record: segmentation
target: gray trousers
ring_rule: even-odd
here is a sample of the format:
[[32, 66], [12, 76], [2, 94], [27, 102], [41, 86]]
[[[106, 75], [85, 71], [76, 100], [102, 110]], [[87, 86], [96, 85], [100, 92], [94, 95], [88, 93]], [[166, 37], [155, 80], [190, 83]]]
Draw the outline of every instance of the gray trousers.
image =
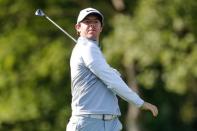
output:
[[72, 116], [70, 119], [69, 123], [67, 125], [66, 131], [121, 131], [122, 129], [122, 125], [119, 120], [118, 118], [111, 120], [104, 120], [92, 118], [79, 116]]

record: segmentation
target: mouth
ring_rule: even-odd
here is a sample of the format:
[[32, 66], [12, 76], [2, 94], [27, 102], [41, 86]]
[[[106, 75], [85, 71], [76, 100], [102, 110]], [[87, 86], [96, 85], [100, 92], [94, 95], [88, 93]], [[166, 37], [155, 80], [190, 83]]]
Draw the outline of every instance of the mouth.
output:
[[89, 30], [88, 33], [93, 34], [97, 31], [95, 30]]
[[90, 32], [95, 32], [97, 30], [87, 30]]

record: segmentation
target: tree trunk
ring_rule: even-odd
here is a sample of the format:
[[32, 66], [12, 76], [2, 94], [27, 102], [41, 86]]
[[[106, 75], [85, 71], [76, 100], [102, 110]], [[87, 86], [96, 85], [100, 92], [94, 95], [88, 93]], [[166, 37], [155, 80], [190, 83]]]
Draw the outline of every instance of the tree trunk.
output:
[[124, 0], [111, 0], [113, 6], [117, 11], [121, 11], [125, 9], [125, 7]]
[[[128, 108], [127, 116], [126, 121], [127, 121], [126, 124], [127, 131], [140, 131], [137, 121], [137, 120], [139, 113], [139, 109], [136, 107], [132, 105], [129, 105]], [[132, 64], [129, 65], [131, 66], [126, 67], [126, 77], [129, 87], [133, 89], [131, 90], [133, 90], [138, 93], [138, 87], [137, 83], [135, 79], [135, 66]]]

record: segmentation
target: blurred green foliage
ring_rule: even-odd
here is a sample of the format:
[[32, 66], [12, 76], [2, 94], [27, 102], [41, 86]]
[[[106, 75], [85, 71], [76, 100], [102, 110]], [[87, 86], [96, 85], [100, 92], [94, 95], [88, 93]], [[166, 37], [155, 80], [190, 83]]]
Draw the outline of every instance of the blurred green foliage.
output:
[[[143, 118], [139, 119], [139, 123], [143, 119], [142, 131], [149, 131], [147, 130], [155, 131], [169, 131], [174, 130], [189, 131], [193, 131], [197, 129], [195, 125], [197, 121], [196, 122], [197, 115], [195, 111], [197, 108], [197, 102], [195, 98], [197, 94], [197, 38], [196, 28], [195, 24], [197, 21], [196, 12], [197, 14], [197, 2], [193, 0], [186, 1], [174, 0], [147, 0], [145, 1], [139, 1], [136, 10], [131, 14], [121, 14], [115, 15], [111, 22], [114, 30], [108, 36], [104, 38], [103, 42], [105, 46], [104, 48], [108, 59], [112, 61], [117, 68], [123, 65], [122, 72], [126, 75], [127, 68], [131, 66], [135, 66], [136, 79], [142, 93], [144, 98], [158, 104], [160, 113], [155, 122], [150, 116], [145, 116], [148, 114], [143, 114]], [[156, 127], [152, 125], [156, 123]], [[117, 57], [118, 54], [121, 57]]]
[[[196, 26], [197, 22], [197, 0], [187, 0], [187, 2], [180, 0], [144, 0], [133, 1], [125, 0], [125, 10], [118, 12], [113, 7], [111, 1], [87, 0], [78, 1], [76, 0], [31, 0], [27, 1], [23, 0], [0, 0], [0, 21], [1, 25], [0, 44], [0, 130], [5, 131], [58, 131], [65, 130], [66, 125], [71, 114], [70, 104], [71, 100], [70, 85], [70, 75], [69, 58], [74, 44], [71, 40], [49, 22], [43, 18], [34, 15], [37, 8], [41, 8], [55, 21], [70, 33], [72, 36], [77, 37], [74, 27], [78, 13], [83, 8], [91, 6], [100, 10], [105, 15], [105, 26], [101, 41], [104, 53], [110, 64], [122, 72], [124, 78], [127, 79], [125, 70], [132, 65], [135, 65], [136, 76], [142, 97], [158, 105], [160, 113], [157, 119], [153, 119], [149, 113], [142, 112], [139, 117], [139, 121], [142, 131], [172, 131], [176, 130], [185, 131], [196, 131], [197, 117], [196, 111], [197, 105], [197, 101], [196, 97], [197, 93], [197, 39], [197, 30]], [[122, 122], [124, 121], [127, 106], [121, 99], [120, 103], [123, 115]]]

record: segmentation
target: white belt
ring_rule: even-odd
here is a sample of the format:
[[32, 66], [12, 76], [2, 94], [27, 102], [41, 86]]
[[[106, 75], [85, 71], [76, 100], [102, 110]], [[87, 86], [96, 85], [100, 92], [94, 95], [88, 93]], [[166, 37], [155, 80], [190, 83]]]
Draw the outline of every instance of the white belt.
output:
[[118, 118], [118, 116], [117, 115], [103, 114], [84, 114], [82, 115], [76, 115], [79, 116], [86, 117], [98, 119], [105, 120], [112, 120]]

